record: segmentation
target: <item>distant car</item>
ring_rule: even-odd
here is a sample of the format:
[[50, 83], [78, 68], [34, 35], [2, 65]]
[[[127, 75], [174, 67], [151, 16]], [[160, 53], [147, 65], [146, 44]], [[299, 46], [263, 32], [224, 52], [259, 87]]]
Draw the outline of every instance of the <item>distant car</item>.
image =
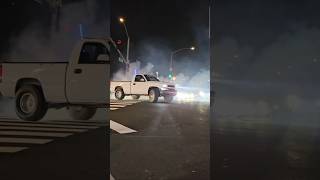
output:
[[132, 96], [134, 100], [135, 99], [139, 99], [140, 96], [149, 96], [149, 101], [154, 103], [157, 102], [159, 97], [164, 97], [165, 102], [170, 103], [173, 99], [177, 92], [174, 84], [166, 82], [162, 82], [154, 76], [145, 74], [138, 74], [133, 77], [132, 81], [111, 81], [110, 91], [115, 93], [115, 97], [119, 100], [123, 100], [125, 96]]
[[109, 83], [110, 57], [110, 48], [116, 44], [110, 39], [91, 39], [87, 38], [80, 41], [75, 47], [68, 62], [7, 62], [0, 64], [0, 96], [11, 97], [15, 97], [15, 106], [18, 117], [24, 120], [36, 121], [42, 119], [49, 108], [58, 108], [67, 107], [71, 116], [75, 119], [84, 120], [89, 119], [94, 116], [97, 107], [107, 107], [109, 100]]

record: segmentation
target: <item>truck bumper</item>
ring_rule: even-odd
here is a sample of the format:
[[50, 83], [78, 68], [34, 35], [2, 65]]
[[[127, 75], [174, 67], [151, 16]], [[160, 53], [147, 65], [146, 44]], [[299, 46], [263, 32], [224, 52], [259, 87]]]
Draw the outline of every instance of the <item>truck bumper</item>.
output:
[[174, 89], [167, 89], [165, 90], [161, 89], [160, 94], [162, 96], [176, 96], [177, 95], [177, 91]]

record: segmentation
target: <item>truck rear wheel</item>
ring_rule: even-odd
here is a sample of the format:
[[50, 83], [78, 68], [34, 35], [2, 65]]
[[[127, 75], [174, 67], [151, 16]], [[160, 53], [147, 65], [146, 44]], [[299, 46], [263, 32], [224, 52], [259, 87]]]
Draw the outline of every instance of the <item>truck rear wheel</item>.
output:
[[149, 91], [149, 102], [155, 103], [158, 102], [158, 97], [159, 99], [160, 94], [159, 90], [155, 88], [154, 88], [150, 90]]
[[172, 102], [174, 97], [172, 96], [164, 96], [164, 99], [165, 103], [171, 103]]
[[19, 118], [23, 120], [32, 121], [37, 121], [43, 118], [46, 113], [48, 109], [48, 106], [46, 102], [42, 92], [37, 87], [30, 85], [25, 85], [20, 88], [16, 93], [15, 105], [16, 109], [16, 113]]
[[96, 108], [80, 106], [73, 106], [68, 109], [68, 110], [71, 117], [75, 120], [88, 120], [92, 118], [95, 114], [97, 109]]
[[115, 93], [115, 95], [116, 99], [121, 100], [123, 100], [125, 96], [123, 89], [120, 88], [116, 88]]
[[140, 95], [132, 95], [132, 97], [134, 100], [138, 100], [140, 97]]

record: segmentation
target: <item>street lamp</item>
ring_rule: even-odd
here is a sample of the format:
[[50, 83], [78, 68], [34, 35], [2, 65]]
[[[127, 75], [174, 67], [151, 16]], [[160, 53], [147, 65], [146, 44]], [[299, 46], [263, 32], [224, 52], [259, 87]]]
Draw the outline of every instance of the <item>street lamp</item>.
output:
[[130, 36], [129, 36], [125, 21], [126, 20], [122, 17], [120, 17], [119, 20], [120, 23], [124, 25], [125, 30], [127, 38], [127, 53], [126, 57], [127, 61], [127, 64], [129, 64], [129, 60], [130, 46]]
[[173, 59], [174, 55], [178, 53], [179, 52], [186, 50], [189, 50], [194, 51], [196, 48], [193, 46], [192, 46], [188, 48], [184, 48], [178, 49], [176, 50], [171, 52], [170, 67], [170, 73], [172, 77], [173, 75]]

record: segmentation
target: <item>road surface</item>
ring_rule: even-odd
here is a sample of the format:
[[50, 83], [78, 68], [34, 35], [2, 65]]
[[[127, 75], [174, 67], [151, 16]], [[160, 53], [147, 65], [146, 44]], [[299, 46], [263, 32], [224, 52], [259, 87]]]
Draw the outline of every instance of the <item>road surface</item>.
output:
[[251, 89], [246, 87], [245, 92], [236, 87], [221, 88], [221, 86], [217, 86], [217, 90], [215, 103], [215, 111], [212, 117], [213, 129], [211, 133], [213, 141], [212, 156], [213, 160], [211, 168], [212, 178], [220, 180], [233, 180], [237, 179], [254, 180], [320, 180], [320, 131], [320, 102], [318, 96], [312, 97], [317, 93], [307, 93], [300, 90], [301, 94], [292, 92], [292, 88], [271, 88]]
[[209, 180], [209, 161], [210, 157], [209, 130], [209, 104], [197, 102], [175, 102], [171, 104], [159, 103], [150, 103], [143, 101], [124, 100], [126, 101], [114, 101], [111, 103], [110, 122], [111, 133], [110, 142], [110, 162], [112, 177], [117, 180], [142, 180], [146, 179], [151, 180]]
[[47, 116], [42, 120], [38, 122], [29, 122], [18, 120], [14, 114], [13, 103], [10, 101], [6, 102], [0, 102], [1, 107], [0, 118], [0, 180], [19, 180], [23, 179], [44, 180], [68, 180], [72, 179], [83, 180], [99, 180], [108, 178], [109, 160], [108, 149], [109, 139], [108, 137], [109, 127], [106, 110], [99, 110], [97, 115], [91, 121], [72, 121], [64, 110], [50, 110]]

